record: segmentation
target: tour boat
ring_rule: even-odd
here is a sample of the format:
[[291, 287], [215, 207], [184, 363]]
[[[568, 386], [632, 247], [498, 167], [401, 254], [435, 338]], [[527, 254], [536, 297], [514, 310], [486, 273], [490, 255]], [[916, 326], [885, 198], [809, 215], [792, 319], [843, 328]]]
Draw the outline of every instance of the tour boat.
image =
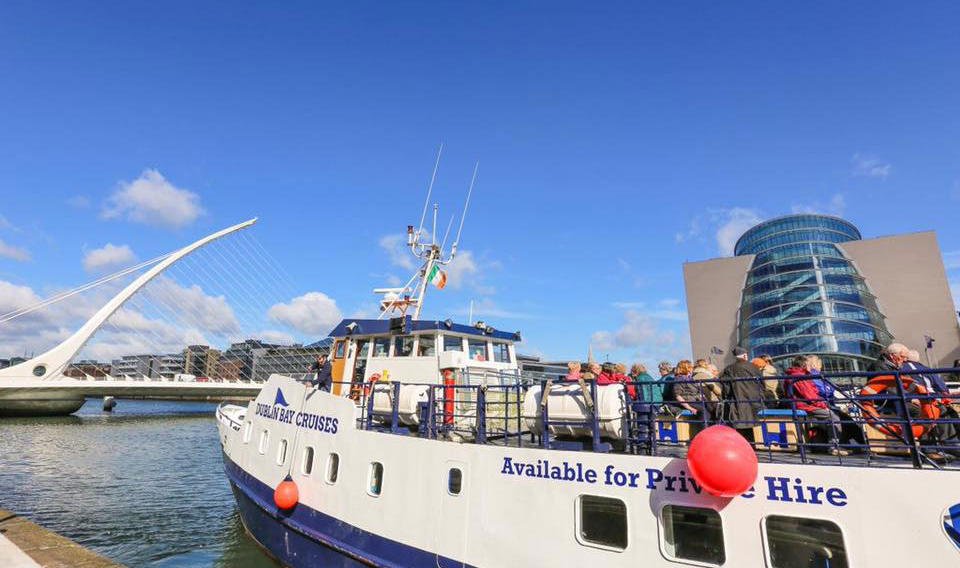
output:
[[520, 333], [499, 330], [482, 322], [465, 324], [419, 318], [428, 283], [442, 284], [443, 247], [419, 244], [421, 231], [409, 228], [409, 246], [424, 262], [405, 288], [381, 290], [383, 319], [345, 319], [331, 332], [333, 388], [327, 393], [294, 377], [274, 375], [248, 406], [223, 404], [216, 410], [224, 463], [246, 531], [284, 566], [510, 567], [531, 566], [712, 566], [789, 568], [960, 565], [960, 471], [907, 433], [884, 434], [882, 424], [865, 425], [868, 441], [852, 455], [832, 455], [806, 438], [808, 422], [796, 409], [768, 412], [754, 426], [754, 447], [725, 425], [706, 428], [689, 417], [655, 413], [639, 418], [622, 385], [599, 386], [593, 381], [558, 382], [556, 376], [522, 374], [515, 347]]

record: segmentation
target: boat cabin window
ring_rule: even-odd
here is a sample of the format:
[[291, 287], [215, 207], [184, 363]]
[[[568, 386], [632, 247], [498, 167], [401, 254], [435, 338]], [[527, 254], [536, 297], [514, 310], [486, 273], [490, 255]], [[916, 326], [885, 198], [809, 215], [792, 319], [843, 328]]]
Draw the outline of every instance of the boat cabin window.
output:
[[448, 472], [448, 492], [452, 495], [460, 495], [462, 488], [462, 470], [458, 468], [451, 468]]
[[485, 361], [489, 360], [487, 353], [487, 341], [480, 339], [468, 339], [468, 352], [470, 360], [481, 361]]
[[394, 357], [404, 357], [411, 356], [413, 352], [414, 342], [414, 338], [411, 336], [398, 336], [394, 338]]
[[418, 338], [417, 356], [423, 357], [436, 356], [436, 338], [432, 335], [420, 335]]
[[263, 430], [261, 434], [259, 442], [258, 451], [260, 454], [264, 454], [267, 448], [269, 437], [269, 430]]
[[288, 443], [286, 439], [282, 439], [280, 445], [279, 443], [276, 461], [277, 465], [282, 465], [285, 463], [287, 448]]
[[770, 516], [765, 519], [765, 527], [767, 546], [770, 556], [768, 565], [772, 568], [806, 568], [810, 566], [829, 566], [833, 568], [847, 568], [848, 564], [841, 530], [838, 525], [831, 521], [782, 516]]
[[587, 495], [581, 495], [578, 500], [578, 525], [577, 529], [578, 539], [581, 543], [616, 550], [624, 550], [628, 545], [627, 512], [625, 503], [619, 499]]
[[721, 517], [715, 510], [711, 509], [672, 505], [667, 505], [663, 508], [661, 516], [664, 551], [668, 558], [680, 560], [690, 560], [719, 566], [725, 563], [725, 552]]
[[463, 351], [463, 338], [458, 336], [444, 335], [443, 338], [443, 345], [444, 351]]
[[368, 346], [370, 343], [370, 339], [361, 339], [357, 340], [356, 357], [358, 360], [366, 358], [368, 354]]
[[372, 357], [389, 357], [390, 341], [390, 337], [378, 337], [373, 340], [373, 348]]
[[340, 359], [344, 358], [345, 351], [346, 341], [338, 340], [335, 345], [334, 358], [336, 359]]
[[328, 457], [326, 475], [325, 480], [326, 478], [327, 483], [333, 484], [337, 481], [339, 469], [339, 455], [336, 453], [330, 453]]
[[383, 465], [379, 462], [371, 462], [370, 467], [368, 486], [368, 493], [372, 496], [379, 496], [382, 490], [383, 474]]
[[508, 343], [497, 342], [493, 342], [493, 359], [495, 362], [510, 363], [510, 352]]
[[309, 446], [305, 448], [304, 453], [302, 465], [302, 471], [304, 475], [309, 475], [312, 473], [314, 457], [315, 452], [313, 447]]

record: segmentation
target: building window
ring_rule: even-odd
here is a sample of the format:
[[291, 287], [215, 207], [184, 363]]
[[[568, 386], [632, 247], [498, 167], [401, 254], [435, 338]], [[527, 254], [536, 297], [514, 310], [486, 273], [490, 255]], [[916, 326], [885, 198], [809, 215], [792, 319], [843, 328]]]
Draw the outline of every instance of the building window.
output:
[[493, 360], [496, 362], [505, 363], [509, 363], [511, 362], [509, 346], [507, 343], [495, 342], [492, 344], [493, 348]]
[[326, 473], [325, 479], [327, 483], [333, 484], [337, 481], [339, 469], [339, 455], [336, 453], [330, 453], [328, 457]]
[[305, 448], [304, 453], [302, 467], [302, 471], [304, 475], [311, 475], [313, 467], [314, 456], [315, 452], [313, 447], [309, 446]]
[[765, 529], [771, 568], [806, 568], [810, 566], [829, 566], [833, 568], [848, 568], [848, 563], [842, 533], [838, 525], [831, 521], [781, 516], [770, 516], [765, 519]]
[[690, 560], [715, 565], [722, 565], [725, 561], [725, 553], [721, 517], [715, 510], [666, 504], [662, 511], [662, 523], [665, 554], [671, 559]]
[[463, 351], [463, 338], [458, 336], [444, 335], [443, 338], [443, 345], [444, 351]]
[[263, 430], [259, 442], [258, 451], [261, 455], [265, 453], [268, 445], [269, 437], [269, 430]]
[[617, 550], [622, 550], [626, 548], [628, 543], [627, 514], [625, 503], [619, 499], [597, 496], [583, 495], [578, 498], [578, 525], [577, 529], [578, 539], [581, 543]]
[[379, 496], [382, 490], [383, 476], [383, 465], [379, 462], [372, 462], [370, 465], [368, 484], [368, 493], [372, 496]]
[[282, 465], [285, 463], [288, 443], [286, 439], [282, 439], [278, 447], [277, 458], [277, 465]]
[[243, 443], [249, 443], [251, 437], [252, 431], [252, 423], [248, 421], [244, 426], [243, 439]]
[[436, 340], [435, 336], [429, 335], [421, 335], [418, 339], [418, 344], [417, 355], [423, 357], [431, 357], [436, 355]]
[[487, 344], [486, 340], [470, 339], [468, 341], [468, 347], [469, 359], [477, 361], [485, 361], [489, 360], [487, 353]]
[[448, 492], [452, 495], [460, 495], [462, 488], [462, 470], [458, 468], [451, 468], [448, 472]]
[[373, 350], [372, 357], [386, 357], [389, 355], [390, 341], [390, 337], [379, 337], [374, 339], [373, 344]]
[[394, 357], [404, 357], [411, 356], [413, 352], [414, 340], [413, 336], [398, 336], [394, 338]]

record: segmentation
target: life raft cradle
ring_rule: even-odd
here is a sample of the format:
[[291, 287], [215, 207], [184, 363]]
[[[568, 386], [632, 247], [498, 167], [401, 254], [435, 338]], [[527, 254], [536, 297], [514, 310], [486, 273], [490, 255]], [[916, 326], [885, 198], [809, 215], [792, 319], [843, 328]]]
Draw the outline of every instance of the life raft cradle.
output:
[[[899, 438], [912, 446], [918, 445], [921, 438], [933, 429], [933, 421], [940, 418], [941, 412], [930, 392], [911, 377], [898, 377], [890, 375], [872, 377], [859, 392], [859, 406], [867, 423], [888, 435]], [[896, 396], [886, 398], [909, 406], [909, 399], [919, 400], [921, 424], [914, 424], [910, 418], [908, 408], [903, 409], [904, 417], [910, 428], [905, 428], [898, 422], [891, 423], [891, 417], [880, 414], [873, 398], [886, 392], [892, 388], [897, 390]]]

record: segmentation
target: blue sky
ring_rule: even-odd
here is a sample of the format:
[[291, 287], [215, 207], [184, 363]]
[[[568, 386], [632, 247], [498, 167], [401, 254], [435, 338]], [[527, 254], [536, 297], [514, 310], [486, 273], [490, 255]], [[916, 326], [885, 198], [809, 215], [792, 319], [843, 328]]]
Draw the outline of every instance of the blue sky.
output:
[[[90, 280], [84, 257], [113, 244], [87, 265], [148, 258], [250, 216], [261, 217], [254, 235], [290, 274], [298, 294], [323, 293], [343, 316], [371, 310], [373, 287], [408, 274], [381, 245], [417, 221], [437, 146], [446, 144], [436, 190], [446, 216], [460, 207], [475, 160], [482, 165], [462, 244], [468, 253], [451, 287], [430, 297], [427, 316], [463, 316], [471, 298], [480, 317], [499, 328], [524, 330], [525, 350], [553, 357], [582, 356], [593, 339], [597, 354], [621, 360], [675, 358], [689, 353], [681, 263], [724, 255], [739, 232], [760, 219], [804, 209], [842, 214], [869, 236], [936, 229], [956, 291], [960, 290], [960, 93], [958, 6], [952, 2], [901, 3], [607, 3], [601, 6], [569, 3], [283, 3], [93, 2], [52, 5], [9, 1], [0, 8], [0, 298], [5, 308], [29, 290], [37, 295]], [[314, 335], [289, 319], [275, 323], [297, 338]]]

